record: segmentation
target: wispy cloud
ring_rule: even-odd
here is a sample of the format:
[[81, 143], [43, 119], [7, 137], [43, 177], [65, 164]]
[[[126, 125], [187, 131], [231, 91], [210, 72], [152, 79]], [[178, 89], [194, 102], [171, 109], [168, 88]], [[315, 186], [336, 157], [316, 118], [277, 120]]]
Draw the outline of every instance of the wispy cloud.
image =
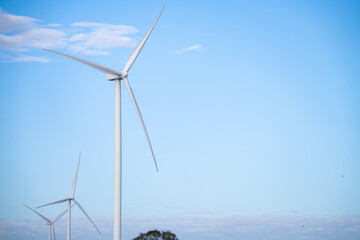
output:
[[25, 52], [32, 48], [52, 47], [65, 45], [65, 33], [59, 30], [43, 27], [37, 25], [38, 20], [30, 17], [22, 16], [18, 16], [11, 14], [7, 13], [2, 9], [0, 7], [0, 49], [16, 52]]
[[21, 52], [28, 52], [34, 49], [44, 48], [63, 49], [76, 53], [91, 55], [105, 55], [109, 54], [108, 50], [123, 47], [132, 47], [136, 45], [135, 40], [127, 35], [139, 32], [136, 28], [132, 26], [119, 25], [91, 22], [78, 22], [71, 24], [71, 28], [65, 28], [60, 24], [46, 24], [42, 26], [38, 24], [39, 20], [30, 17], [22, 16], [17, 16], [6, 12], [0, 8], [0, 49], [13, 58], [9, 60], [15, 62], [24, 61], [29, 61], [48, 62], [46, 58], [26, 56], [28, 57], [17, 55]]
[[49, 62], [50, 60], [48, 58], [36, 56], [18, 56], [20, 57], [16, 57], [12, 58], [12, 61], [15, 62]]
[[8, 54], [4, 54], [0, 52], [0, 61], [3, 62], [41, 62], [45, 63], [46, 62], [50, 62], [50, 60], [48, 58], [40, 56], [34, 56], [26, 55], [22, 53], [17, 56], [9, 55]]
[[6, 32], [4, 33], [13, 32], [33, 27], [36, 25], [37, 20], [33, 18], [24, 16], [18, 16], [7, 13], [2, 9], [0, 7], [0, 32]]
[[130, 47], [135, 46], [135, 42], [132, 38], [125, 36], [125, 35], [137, 32], [138, 30], [134, 27], [130, 26], [118, 25], [105, 24], [101, 23], [89, 22], [78, 22], [71, 25], [76, 28], [81, 32], [72, 35], [69, 40], [70, 44], [69, 49], [75, 52], [80, 52], [85, 54], [94, 55], [100, 55], [109, 54], [105, 50], [114, 48], [125, 47]]
[[181, 54], [191, 51], [197, 51], [203, 49], [203, 46], [199, 44], [195, 45], [193, 45], [183, 49], [174, 51], [173, 54]]
[[62, 27], [62, 24], [48, 24], [44, 26], [49, 27], [58, 27], [56, 28], [61, 27]]
[[59, 30], [47, 28], [34, 28], [19, 33], [15, 35], [8, 35], [0, 34], [0, 49], [10, 50], [8, 51], [23, 52], [28, 51], [32, 48], [41, 48], [64, 47], [66, 44], [65, 33]]
[[116, 32], [120, 35], [124, 35], [137, 32], [139, 31], [134, 27], [132, 26], [121, 25], [117, 25], [101, 23], [91, 22], [77, 22], [72, 24], [70, 24], [74, 27], [88, 28], [95, 29], [107, 29], [111, 31], [118, 31]]

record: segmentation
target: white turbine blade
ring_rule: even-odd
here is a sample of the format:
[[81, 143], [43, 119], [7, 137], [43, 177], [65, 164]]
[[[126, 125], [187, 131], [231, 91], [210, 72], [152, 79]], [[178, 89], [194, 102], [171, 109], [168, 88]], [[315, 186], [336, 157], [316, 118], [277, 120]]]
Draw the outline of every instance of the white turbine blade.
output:
[[97, 227], [94, 223], [90, 218], [88, 215], [78, 202], [74, 199], [73, 200], [74, 202], [80, 209], [87, 217], [89, 220], [93, 225], [96, 229], [101, 236], [101, 233]]
[[56, 240], [55, 227], [54, 223], [53, 226], [52, 224], [53, 230], [54, 240]]
[[139, 54], [147, 40], [157, 22], [165, 6], [166, 5], [164, 5], [155, 21], [150, 28], [147, 33], [144, 37], [139, 43], [130, 56], [125, 66], [124, 71], [127, 72], [128, 72]]
[[75, 189], [76, 187], [77, 179], [79, 168], [80, 160], [81, 156], [81, 152], [80, 151], [79, 156], [78, 164], [77, 168], [73, 183], [72, 190], [72, 196], [74, 196]]
[[157, 172], [159, 172], [154, 153], [149, 136], [148, 135], [147, 130], [145, 126], [145, 124], [142, 117], [141, 113], [134, 95], [132, 90], [130, 86], [127, 78], [125, 77], [121, 80], [123, 80], [131, 98], [134, 105], [136, 109], [137, 113], [139, 117], [145, 133], [149, 146], [151, 150], [152, 155], [153, 157]]
[[[52, 223], [54, 223], [62, 217], [68, 210], [67, 208], [66, 210], [62, 212], [62, 213], [58, 215]], [[72, 207], [76, 204], [74, 204], [70, 207]]]
[[121, 75], [122, 73], [116, 70], [103, 66], [99, 64], [94, 63], [86, 60], [75, 57], [65, 54], [51, 50], [47, 49], [43, 49], [43, 50], [57, 54], [77, 61], [87, 65], [97, 70], [107, 74]]
[[24, 206], [28, 208], [29, 209], [34, 212], [42, 218], [49, 223], [51, 223], [51, 221], [47, 218], [35, 210], [24, 204]]
[[50, 203], [46, 204], [36, 207], [37, 208], [45, 207], [45, 206], [61, 203], [69, 200], [70, 199], [66, 198], [64, 199]]

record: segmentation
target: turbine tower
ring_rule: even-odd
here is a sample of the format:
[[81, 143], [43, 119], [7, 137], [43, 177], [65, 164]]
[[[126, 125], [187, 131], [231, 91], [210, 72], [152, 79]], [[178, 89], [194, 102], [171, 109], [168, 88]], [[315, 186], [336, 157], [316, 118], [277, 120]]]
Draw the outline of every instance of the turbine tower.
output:
[[71, 201], [73, 201], [80, 209], [86, 216], [93, 225], [100, 235], [101, 235], [101, 233], [97, 227], [82, 207], [75, 199], [74, 195], [77, 181], [78, 174], [80, 161], [81, 155], [81, 151], [79, 154], [79, 158], [76, 173], [73, 181], [72, 192], [71, 196], [65, 198], [54, 202], [42, 205], [36, 208], [46, 207], [45, 206], [61, 203], [64, 202], [68, 202], [68, 213], [67, 232], [67, 240], [71, 240]]
[[45, 220], [47, 225], [49, 225], [49, 232], [48, 239], [51, 240], [51, 236], [53, 232], [54, 240], [56, 240], [55, 229], [54, 223], [62, 217], [68, 210], [66, 210], [60, 214], [52, 221], [47, 218], [35, 210], [24, 204], [25, 208], [26, 207], [37, 214], [38, 215]]
[[126, 63], [125, 68], [121, 71], [115, 70], [89, 61], [65, 54], [46, 49], [44, 50], [67, 57], [87, 65], [97, 70], [107, 74], [107, 80], [115, 82], [115, 130], [114, 153], [114, 231], [113, 240], [121, 240], [121, 168], [122, 159], [121, 152], [121, 88], [120, 81], [123, 81], [132, 101], [134, 105], [146, 136], [150, 148], [157, 172], [158, 172], [158, 168], [152, 146], [138, 105], [133, 92], [127, 79], [128, 73], [143, 47], [157, 22], [165, 6], [164, 5], [156, 19], [146, 34], [133, 51]]

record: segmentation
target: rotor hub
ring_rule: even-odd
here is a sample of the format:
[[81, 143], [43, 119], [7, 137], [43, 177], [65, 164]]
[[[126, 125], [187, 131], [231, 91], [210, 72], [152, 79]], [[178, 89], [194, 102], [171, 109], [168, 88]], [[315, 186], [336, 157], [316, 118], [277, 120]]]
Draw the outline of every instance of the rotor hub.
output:
[[128, 73], [125, 71], [121, 71], [119, 75], [117, 74], [107, 74], [107, 79], [110, 81], [119, 80], [120, 78], [120, 80], [125, 77], [126, 77]]
[[121, 76], [119, 75], [111, 74], [107, 74], [107, 78], [109, 81], [113, 81], [119, 79], [121, 79]]
[[121, 78], [127, 77], [128, 73], [127, 71], [123, 71], [121, 72], [122, 74]]

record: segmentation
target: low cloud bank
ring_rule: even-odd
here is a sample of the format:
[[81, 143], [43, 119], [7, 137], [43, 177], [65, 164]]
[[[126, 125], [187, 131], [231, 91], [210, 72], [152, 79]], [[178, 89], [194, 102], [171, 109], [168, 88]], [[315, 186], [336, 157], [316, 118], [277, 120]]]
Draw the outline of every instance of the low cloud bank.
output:
[[[202, 217], [196, 216], [173, 216], [171, 217], [143, 218], [131, 218], [123, 219], [122, 231], [123, 231], [122, 239], [131, 239], [137, 236], [141, 232], [145, 232], [151, 229], [170, 230], [176, 234], [180, 240], [192, 240], [205, 239], [210, 240], [245, 239], [249, 240], [262, 239], [272, 240], [305, 239], [319, 239], [336, 240], [340, 239], [355, 240], [360, 239], [360, 216], [330, 217], [311, 217], [289, 216], [206, 216]], [[18, 219], [8, 220], [1, 219], [0, 222], [0, 239], [15, 240], [20, 240], [25, 239], [29, 240], [42, 239], [46, 239], [48, 228], [41, 220]], [[96, 231], [88, 220], [84, 218], [74, 218], [72, 222], [72, 239], [86, 239], [91, 240], [100, 239]], [[103, 235], [103, 239], [112, 239], [112, 233], [113, 223], [111, 218], [97, 217], [92, 218], [99, 228]], [[56, 226], [57, 239], [66, 239], [66, 218], [60, 220]]]

